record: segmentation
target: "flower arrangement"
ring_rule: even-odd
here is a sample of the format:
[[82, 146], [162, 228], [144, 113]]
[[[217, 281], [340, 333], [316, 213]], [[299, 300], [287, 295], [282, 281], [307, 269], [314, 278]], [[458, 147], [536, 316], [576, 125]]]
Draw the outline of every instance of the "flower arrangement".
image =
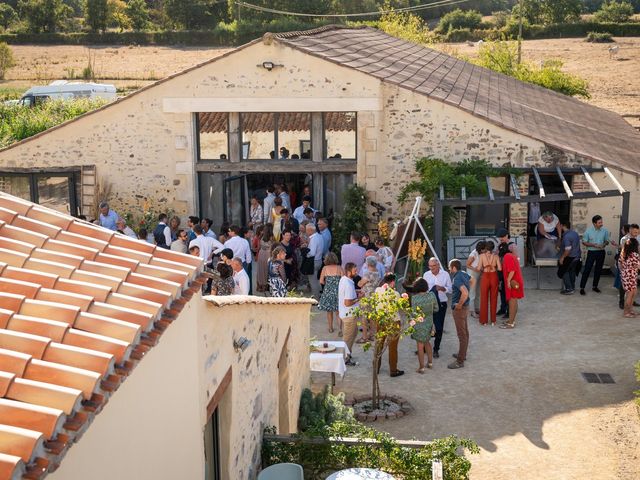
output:
[[389, 225], [387, 220], [380, 220], [378, 223], [378, 232], [381, 238], [382, 237], [385, 241], [389, 240], [390, 231], [389, 229]]
[[424, 266], [424, 260], [428, 245], [426, 241], [420, 238], [408, 242], [409, 274], [408, 280], [411, 282], [422, 274]]

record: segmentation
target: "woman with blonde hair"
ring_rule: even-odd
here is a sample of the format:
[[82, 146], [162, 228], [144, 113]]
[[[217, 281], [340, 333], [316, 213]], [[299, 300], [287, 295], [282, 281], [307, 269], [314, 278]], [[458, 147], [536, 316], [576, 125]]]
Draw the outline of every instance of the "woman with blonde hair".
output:
[[340, 318], [337, 314], [338, 310], [338, 288], [340, 279], [345, 274], [335, 253], [329, 251], [324, 258], [324, 266], [321, 271], [319, 281], [323, 288], [318, 307], [319, 310], [325, 311], [327, 315], [328, 329], [329, 333], [334, 333], [333, 322], [335, 312], [339, 325], [339, 331], [338, 335], [342, 337], [342, 327]]

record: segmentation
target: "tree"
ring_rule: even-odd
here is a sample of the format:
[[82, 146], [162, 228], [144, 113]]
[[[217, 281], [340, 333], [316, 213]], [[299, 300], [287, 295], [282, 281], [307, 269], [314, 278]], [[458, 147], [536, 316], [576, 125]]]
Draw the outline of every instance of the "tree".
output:
[[[583, 6], [582, 0], [522, 0], [523, 16], [532, 24], [541, 24], [564, 23], [578, 20], [582, 12]], [[514, 15], [519, 16], [519, 7], [517, 4], [513, 9]]]
[[478, 12], [474, 10], [468, 10], [464, 11], [458, 8], [444, 15], [440, 20], [438, 24], [438, 31], [445, 33], [451, 30], [466, 28], [473, 29], [477, 28], [480, 24], [482, 20], [482, 15]]
[[165, 0], [164, 5], [165, 12], [176, 26], [189, 30], [195, 30], [214, 26], [219, 22], [227, 19], [228, 11], [226, 4], [215, 0]]
[[127, 4], [122, 0], [108, 0], [108, 27], [118, 28], [120, 32], [131, 27], [131, 22], [126, 12], [127, 8]]
[[18, 19], [17, 14], [11, 6], [7, 4], [0, 4], [0, 27], [6, 29]]
[[4, 80], [6, 72], [15, 65], [15, 60], [11, 49], [6, 42], [0, 42], [0, 80]]
[[634, 12], [633, 6], [627, 1], [606, 0], [594, 16], [598, 22], [603, 22], [620, 23], [629, 22]]
[[86, 0], [85, 9], [85, 17], [87, 25], [90, 27], [91, 31], [100, 31], [104, 32], [106, 30], [109, 19], [109, 15], [108, 0]]
[[18, 4], [18, 8], [20, 15], [26, 22], [30, 31], [36, 33], [44, 32], [51, 33], [58, 31], [63, 26], [65, 21], [72, 15], [73, 10], [61, 0], [20, 0]]
[[[402, 334], [411, 333], [413, 325], [424, 320], [421, 310], [412, 308], [407, 293], [400, 295], [392, 288], [385, 287], [382, 293], [375, 293], [360, 300], [360, 306], [354, 310], [354, 316], [367, 321], [376, 328], [373, 346], [372, 365], [372, 410], [378, 409], [381, 393], [378, 378], [378, 366], [386, 349], [391, 341], [396, 341]], [[371, 349], [371, 344], [367, 342], [364, 346], [365, 350]]]
[[130, 0], [126, 7], [126, 15], [130, 21], [132, 28], [137, 31], [143, 30], [147, 28], [149, 23], [149, 13], [146, 5], [145, 0]]

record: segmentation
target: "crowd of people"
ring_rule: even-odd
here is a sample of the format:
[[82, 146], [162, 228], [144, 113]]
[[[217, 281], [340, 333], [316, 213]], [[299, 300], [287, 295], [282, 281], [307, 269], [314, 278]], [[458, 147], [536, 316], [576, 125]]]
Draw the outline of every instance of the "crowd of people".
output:
[[[392, 249], [379, 237], [373, 242], [367, 233], [352, 232], [348, 243], [332, 250], [333, 242], [329, 221], [313, 208], [310, 189], [303, 191], [298, 205], [282, 184], [267, 187], [265, 200], [251, 199], [250, 219], [245, 226], [223, 224], [217, 234], [213, 232], [211, 219], [190, 216], [185, 229], [180, 229], [180, 219], [162, 214], [150, 237], [157, 246], [202, 257], [211, 276], [204, 292], [216, 295], [246, 295], [254, 292], [282, 298], [294, 290], [307, 290], [318, 302], [318, 309], [326, 313], [327, 329], [332, 334], [336, 328], [351, 352], [355, 343], [365, 343], [373, 339], [376, 327], [352, 316], [361, 298], [377, 294], [379, 288], [395, 288], [395, 258]], [[459, 340], [459, 348], [449, 368], [456, 369], [464, 366], [469, 339], [467, 316], [477, 319], [481, 326], [496, 326], [498, 316], [502, 316], [501, 329], [515, 329], [519, 300], [524, 297], [524, 282], [516, 247], [505, 228], [497, 232], [497, 244], [492, 241], [479, 241], [465, 262], [450, 260], [447, 272], [436, 257], [429, 259], [427, 272], [404, 287], [410, 296], [412, 306], [421, 308], [425, 320], [415, 327], [411, 337], [417, 343], [418, 373], [424, 373], [439, 355], [449, 301]], [[600, 294], [599, 284], [608, 244], [617, 246], [615, 287], [619, 290], [619, 305], [627, 319], [640, 315], [634, 311], [640, 261], [638, 242], [639, 228], [637, 224], [625, 224], [619, 244], [612, 239], [599, 214], [581, 237], [569, 223], [546, 211], [531, 229], [539, 239], [553, 240], [559, 253], [557, 276], [562, 280], [561, 295], [575, 294], [577, 277], [581, 273], [579, 292], [584, 296], [589, 277], [593, 271], [592, 291]], [[133, 237], [146, 236], [146, 232], [135, 232], [106, 204], [100, 204], [99, 224]], [[397, 341], [389, 344], [390, 375], [394, 377], [405, 373], [397, 367]], [[358, 365], [351, 355], [347, 360], [347, 365]], [[582, 249], [586, 249], [585, 262], [582, 266]]]

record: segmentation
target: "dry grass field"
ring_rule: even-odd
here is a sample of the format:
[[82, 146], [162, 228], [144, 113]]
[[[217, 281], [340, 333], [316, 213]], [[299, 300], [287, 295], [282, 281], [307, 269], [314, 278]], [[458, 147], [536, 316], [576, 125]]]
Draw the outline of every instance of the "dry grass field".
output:
[[[15, 87], [25, 88], [35, 84], [45, 84], [52, 80], [80, 76], [90, 59], [99, 80], [116, 84], [125, 91], [130, 91], [171, 74], [225, 53], [228, 49], [213, 48], [136, 46], [116, 47], [48, 46], [12, 46], [19, 65], [8, 72], [7, 80], [0, 83], [0, 88]], [[567, 71], [580, 75], [589, 81], [592, 97], [589, 102], [624, 115], [640, 115], [640, 38], [616, 38], [616, 44], [591, 44], [579, 39], [561, 39], [524, 41], [524, 59], [536, 63], [544, 59], [557, 58], [563, 60]], [[450, 52], [454, 50], [464, 55], [473, 56], [477, 51], [477, 47], [464, 44], [436, 46]], [[609, 45], [619, 45], [619, 53], [611, 59], [608, 51]]]

